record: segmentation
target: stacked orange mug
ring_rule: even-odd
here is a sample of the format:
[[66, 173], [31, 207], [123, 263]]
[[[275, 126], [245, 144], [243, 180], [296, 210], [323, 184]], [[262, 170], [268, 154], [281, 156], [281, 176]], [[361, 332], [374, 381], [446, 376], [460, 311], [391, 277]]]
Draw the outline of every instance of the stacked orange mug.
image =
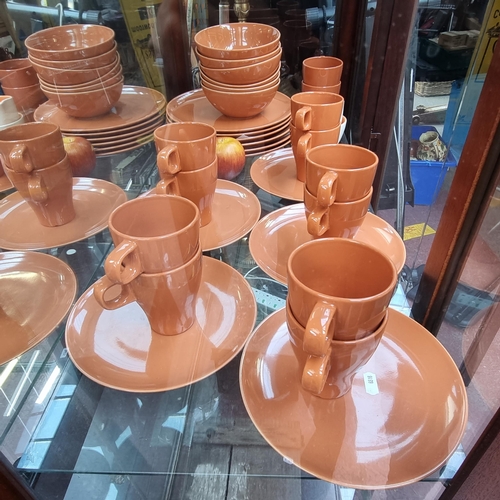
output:
[[212, 206], [216, 188], [218, 173], [216, 151], [216, 130], [212, 127], [203, 123], [191, 122], [183, 122], [163, 125], [155, 130], [154, 136], [156, 148], [158, 153], [157, 162], [161, 179], [156, 188], [156, 193], [178, 195], [191, 200], [199, 209], [201, 216], [201, 225], [205, 227], [211, 220]]
[[291, 122], [290, 126], [292, 150], [294, 155], [297, 173], [297, 179], [305, 183], [305, 175], [306, 153], [313, 147], [326, 144], [337, 144], [341, 136], [341, 124], [343, 119], [344, 99], [341, 95], [325, 92], [303, 92], [291, 96]]
[[302, 67], [302, 91], [312, 91], [329, 92], [338, 94], [341, 86], [341, 78], [343, 66], [342, 60], [331, 56], [315, 56], [304, 60]]
[[190, 201], [182, 197], [165, 195], [156, 195], [138, 198], [125, 203], [113, 211], [109, 219], [109, 228], [115, 247], [108, 256], [105, 262], [105, 275], [94, 284], [93, 293], [98, 303], [105, 309], [112, 310], [125, 306], [132, 302], [137, 302], [147, 316], [152, 329], [156, 333], [167, 336], [180, 334], [188, 330], [193, 324], [196, 318], [196, 299], [201, 282], [202, 268], [202, 252], [199, 240], [200, 216], [197, 207]]
[[353, 238], [363, 222], [370, 205], [372, 193], [372, 185], [378, 164], [378, 158], [376, 154], [362, 147], [345, 144], [332, 144], [315, 147], [309, 150], [306, 155], [306, 168], [304, 190], [304, 200], [308, 231], [314, 238], [325, 237], [336, 237]]
[[39, 81], [36, 73], [28, 59], [13, 59], [0, 62], [0, 83], [4, 94], [13, 98], [16, 108], [22, 114], [23, 120], [18, 123], [33, 122], [33, 113], [38, 106], [47, 100], [40, 87]]
[[45, 226], [59, 226], [67, 223], [74, 219], [75, 215], [72, 196], [73, 178], [71, 167], [65, 151], [60, 130], [56, 125], [45, 123], [29, 123], [10, 127], [0, 132], [0, 160], [6, 175], [35, 213], [40, 223]]
[[342, 238], [325, 238], [308, 242], [298, 247], [290, 256], [288, 263], [288, 292], [286, 308], [286, 320], [294, 353], [299, 362], [300, 371], [297, 375], [303, 388], [315, 395], [328, 399], [340, 397], [350, 390], [354, 376], [374, 353], [384, 333], [388, 317], [387, 309], [397, 283], [397, 271], [391, 260], [377, 249], [362, 243]]

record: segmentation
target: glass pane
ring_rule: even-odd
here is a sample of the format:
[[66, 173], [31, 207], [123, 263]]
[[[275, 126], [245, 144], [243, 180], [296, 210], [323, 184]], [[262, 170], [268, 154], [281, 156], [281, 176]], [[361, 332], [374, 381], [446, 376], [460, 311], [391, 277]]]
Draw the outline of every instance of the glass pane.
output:
[[[320, 498], [363, 499], [438, 498], [445, 482], [451, 479], [497, 406], [500, 396], [483, 382], [495, 368], [497, 269], [496, 261], [497, 203], [494, 198], [462, 280], [458, 308], [451, 309], [439, 338], [472, 381], [468, 387], [471, 404], [476, 403], [464, 441], [446, 464], [418, 483], [394, 490], [374, 491], [355, 490], [320, 480], [297, 467], [285, 452], [279, 453], [265, 440], [245, 409], [239, 382], [242, 343], [229, 349], [227, 358], [201, 380], [179, 388], [141, 392], [116, 390], [81, 374], [68, 355], [64, 322], [36, 347], [0, 367], [0, 449], [30, 483], [40, 498], [77, 498], [83, 490], [89, 498], [281, 498], [306, 500]], [[421, 2], [389, 161], [391, 176], [383, 187], [389, 201], [377, 214], [389, 222], [383, 226], [383, 244], [394, 226], [404, 230], [407, 258], [402, 280], [390, 305], [408, 316], [419, 276], [419, 266], [425, 263], [476, 103], [485, 66], [485, 52], [474, 51], [475, 36], [471, 30], [488, 27], [493, 2]], [[156, 19], [161, 3], [152, 1], [146, 6], [132, 0], [94, 4], [95, 10], [69, 0], [63, 13], [67, 21], [101, 22], [115, 30], [126, 85], [144, 85], [164, 92], [161, 45], [164, 26]], [[284, 52], [280, 90], [288, 96], [300, 90], [302, 58], [332, 51], [335, 2], [273, 0], [267, 4], [251, 2], [247, 20], [280, 27]], [[235, 272], [228, 288], [245, 279], [257, 301], [256, 325], [285, 306], [287, 286], [263, 270], [250, 251], [248, 234], [226, 247], [206, 252], [206, 256], [231, 266]], [[121, 186], [130, 200], [153, 188], [158, 180], [155, 149], [150, 130], [144, 145], [130, 144], [130, 152], [100, 156], [92, 176]], [[44, 252], [68, 263], [78, 277], [78, 298], [104, 273], [104, 261], [113, 244], [107, 229], [97, 235]], [[358, 125], [377, 2], [362, 2], [366, 9], [351, 90], [355, 98], [350, 109], [344, 111], [353, 131]], [[60, 10], [43, 0], [41, 6], [7, 3], [20, 46], [28, 34], [59, 23]], [[258, 197], [261, 217], [289, 208], [295, 202], [279, 194], [270, 194], [253, 182], [250, 172], [259, 155], [248, 154], [244, 171], [235, 179], [234, 192], [242, 185]], [[191, 42], [199, 30], [219, 22], [220, 1], [185, 2]], [[134, 362], [130, 371], [138, 372], [149, 363], [140, 345], [135, 344], [135, 331], [128, 332], [129, 336], [119, 346]], [[446, 148], [446, 159], [428, 157], [420, 144], [427, 132], [438, 132]], [[229, 3], [229, 20], [235, 22], [245, 8], [246, 2]], [[279, 421], [283, 434], [301, 440], [299, 421], [287, 427]], [[0, 22], [0, 45], [14, 54], [14, 42], [3, 40], [6, 27]], [[295, 19], [305, 20], [303, 29], [283, 29], [284, 23]], [[408, 201], [403, 214], [394, 204], [398, 194]], [[452, 30], [469, 30], [459, 38], [441, 35]], [[356, 142], [355, 134], [348, 133], [345, 141]], [[290, 227], [290, 239], [297, 237], [296, 227]], [[118, 324], [117, 335], [131, 325]], [[240, 324], [242, 317], [232, 318], [232, 326]], [[163, 353], [146, 351], [153, 358]], [[112, 370], [113, 352], [107, 359]], [[157, 119], [163, 124], [163, 108]], [[407, 142], [403, 130], [411, 130]], [[265, 251], [270, 241], [260, 242]], [[435, 147], [430, 137], [425, 145]], [[401, 176], [408, 185], [401, 188]], [[288, 123], [281, 130], [286, 136]]]
[[497, 374], [499, 339], [498, 304], [500, 277], [500, 248], [497, 233], [498, 229], [499, 203], [497, 187], [468, 257], [443, 323], [438, 334], [438, 339], [446, 346], [458, 365], [468, 386], [469, 408], [469, 421], [468, 430], [463, 441], [464, 450], [468, 453], [500, 405], [500, 393], [491, 381]]
[[[498, 1], [470, 4], [463, 12], [461, 2], [447, 6], [420, 8], [418, 15], [418, 43], [416, 61], [410, 153], [410, 171], [414, 194], [413, 205], [406, 205], [404, 211], [404, 236], [407, 253], [407, 266], [401, 274], [408, 301], [412, 303], [431, 247], [470, 126], [489, 65], [495, 40], [492, 35]], [[457, 288], [438, 334], [438, 339], [446, 348], [459, 368], [466, 383], [469, 406], [469, 420], [463, 441], [449, 464], [451, 478], [474, 445], [498, 407], [498, 396], [493, 385], [486, 383], [486, 377], [494, 374], [494, 341], [499, 324], [495, 317], [498, 276], [497, 260], [498, 244], [493, 235], [495, 231], [495, 199], [494, 197], [460, 278]], [[373, 498], [436, 498], [444, 491], [443, 483], [429, 484], [424, 482], [389, 492], [377, 492]], [[446, 152], [446, 159], [428, 158], [423, 154], [422, 133], [438, 132]], [[452, 27], [457, 31], [467, 28], [471, 37], [465, 45], [456, 38], [465, 33], [446, 34]], [[397, 217], [396, 211], [378, 211], [382, 217]], [[436, 155], [431, 147], [429, 154]], [[483, 384], [479, 383], [482, 374]]]
[[[393, 224], [403, 235], [407, 252], [406, 265], [402, 275], [408, 299], [413, 300], [447, 197], [482, 87], [492, 53], [492, 43], [489, 31], [494, 22], [495, 2], [477, 2], [471, 3], [459, 2], [437, 5], [431, 2], [419, 2], [415, 32], [410, 47], [407, 70], [400, 98], [400, 108], [395, 125], [396, 144], [390, 150], [386, 176], [383, 189], [381, 207], [377, 214]], [[412, 110], [411, 118], [406, 111], [409, 102]]]

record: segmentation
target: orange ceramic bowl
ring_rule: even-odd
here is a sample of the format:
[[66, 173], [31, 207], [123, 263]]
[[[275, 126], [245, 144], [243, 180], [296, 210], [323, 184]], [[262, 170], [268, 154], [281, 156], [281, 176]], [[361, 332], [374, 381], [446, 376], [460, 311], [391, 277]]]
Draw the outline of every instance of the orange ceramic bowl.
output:
[[206, 68], [221, 69], [237, 68], [238, 67], [252, 65], [250, 64], [263, 63], [275, 56], [279, 53], [281, 56], [281, 46], [279, 46], [274, 50], [267, 54], [257, 57], [245, 59], [216, 59], [205, 56], [199, 53], [199, 51], [195, 48], [195, 53], [200, 64], [201, 65]]
[[56, 69], [46, 66], [37, 64], [33, 62], [33, 66], [41, 79], [46, 82], [55, 85], [76, 85], [91, 82], [92, 80], [96, 80], [105, 75], [120, 65], [120, 59], [117, 54], [115, 61], [108, 65], [99, 68], [75, 70], [65, 69]]
[[66, 90], [77, 91], [93, 85], [95, 85], [108, 80], [119, 75], [122, 75], [122, 68], [121, 64], [117, 64], [107, 73], [97, 78], [90, 81], [79, 84], [69, 85], [64, 85], [54, 84], [49, 81], [44, 80], [40, 75], [38, 78], [41, 86], [47, 87], [50, 90], [56, 91], [59, 90]]
[[278, 68], [277, 72], [269, 78], [262, 82], [259, 82], [248, 85], [227, 85], [218, 83], [206, 77], [201, 72], [201, 80], [203, 84], [207, 87], [211, 89], [222, 91], [234, 92], [249, 91], [256, 91], [265, 90], [279, 83], [280, 79], [280, 69]]
[[110, 87], [121, 81], [123, 83], [124, 78], [121, 70], [119, 73], [105, 80], [98, 81], [97, 83], [86, 86], [74, 87], [61, 87], [46, 85], [40, 81], [40, 87], [45, 93], [46, 89], [49, 93], [60, 93], [62, 94], [87, 92], [96, 90], [103, 89]]
[[253, 92], [221, 92], [209, 89], [202, 85], [203, 90], [208, 101], [219, 111], [226, 116], [240, 118], [246, 118], [258, 115], [271, 103], [279, 87], [279, 83], [268, 90]]
[[92, 91], [72, 93], [55, 93], [44, 90], [45, 95], [62, 110], [71, 116], [79, 118], [85, 118], [99, 116], [109, 112], [120, 98], [123, 85], [123, 80], [109, 87], [102, 89]]
[[254, 64], [237, 68], [220, 69], [206, 68], [201, 65], [200, 68], [205, 77], [211, 78], [214, 82], [230, 85], [249, 85], [255, 83], [264, 81], [272, 77], [280, 67], [280, 61], [281, 53], [278, 53], [277, 55], [263, 63]]
[[102, 54], [89, 58], [64, 61], [50, 61], [37, 58], [30, 54], [29, 57], [30, 61], [39, 65], [43, 65], [55, 69], [66, 69], [75, 70], [99, 68], [110, 64], [116, 60], [117, 50], [117, 45], [115, 41], [113, 47], [108, 51]]
[[245, 59], [262, 56], [271, 52], [278, 47], [280, 38], [280, 32], [276, 28], [264, 24], [252, 23], [230, 23], [226, 24], [213, 26], [200, 31], [195, 36], [194, 40], [199, 53], [204, 56], [217, 59]]
[[31, 34], [24, 42], [30, 56], [49, 61], [64, 61], [89, 58], [94, 57], [109, 51], [113, 47], [115, 34], [113, 30], [104, 26], [98, 25], [90, 25], [76, 24], [50, 28]]
[[258, 91], [262, 92], [274, 87], [277, 83], [279, 87], [279, 80], [275, 81], [270, 84], [253, 88], [243, 88], [245, 87], [237, 88], [239, 87], [229, 89], [227, 88], [215, 86], [208, 83], [202, 81], [202, 86], [210, 90], [213, 90], [221, 92], [238, 93], [253, 91], [257, 92]]

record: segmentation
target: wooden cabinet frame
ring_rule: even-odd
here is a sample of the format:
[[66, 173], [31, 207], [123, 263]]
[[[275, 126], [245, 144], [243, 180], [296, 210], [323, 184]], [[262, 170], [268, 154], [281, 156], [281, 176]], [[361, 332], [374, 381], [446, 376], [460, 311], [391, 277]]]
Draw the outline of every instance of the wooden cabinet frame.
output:
[[[440, 221], [423, 274], [412, 311], [413, 317], [436, 336], [480, 227], [500, 177], [500, 94], [497, 89], [500, 78], [500, 50], [497, 50], [492, 60]], [[394, 122], [407, 54], [418, 1], [378, 0], [358, 130], [359, 144], [379, 154], [380, 163], [374, 184], [373, 207], [377, 208]], [[500, 413], [499, 409], [441, 497], [444, 500], [455, 498], [470, 498], [467, 493], [480, 482], [491, 491], [498, 491], [498, 474], [484, 474], [493, 457], [500, 455]], [[361, 46], [359, 28], [366, 3], [343, 1], [337, 12], [336, 22], [337, 30], [333, 54], [343, 58], [346, 70], [342, 90], [347, 105], [353, 98], [352, 77], [358, 53], [353, 48]], [[477, 498], [482, 498], [475, 488]]]

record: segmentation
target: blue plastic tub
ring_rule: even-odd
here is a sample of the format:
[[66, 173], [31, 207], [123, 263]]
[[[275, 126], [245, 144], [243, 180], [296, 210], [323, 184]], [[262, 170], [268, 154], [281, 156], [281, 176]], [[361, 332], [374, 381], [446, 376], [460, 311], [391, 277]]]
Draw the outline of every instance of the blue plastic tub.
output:
[[[450, 150], [445, 162], [432, 161], [410, 160], [410, 173], [414, 189], [414, 203], [420, 205], [431, 205], [435, 200], [442, 186], [446, 174], [449, 168], [456, 167], [457, 161]], [[422, 133], [429, 131], [437, 131], [435, 127], [429, 126], [412, 126], [412, 140], [418, 140]]]

